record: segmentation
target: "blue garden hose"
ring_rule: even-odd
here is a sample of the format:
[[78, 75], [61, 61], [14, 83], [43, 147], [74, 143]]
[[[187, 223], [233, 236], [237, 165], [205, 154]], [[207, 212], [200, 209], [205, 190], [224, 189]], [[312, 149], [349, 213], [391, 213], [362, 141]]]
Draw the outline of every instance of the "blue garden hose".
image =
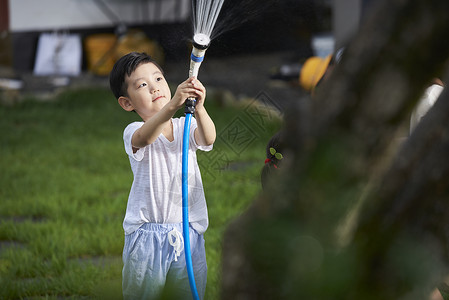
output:
[[[186, 99], [185, 108], [185, 120], [183, 136], [182, 153], [182, 217], [185, 258], [189, 282], [192, 295], [194, 300], [200, 300], [197, 289], [194, 276], [190, 245], [189, 230], [188, 203], [188, 165], [189, 143], [191, 119], [193, 114], [194, 115], [196, 99], [192, 98]], [[194, 38], [193, 48], [192, 50], [189, 77], [198, 75], [200, 65], [203, 60], [206, 49], [209, 45], [210, 39], [208, 39], [207, 44], [200, 43]], [[201, 36], [201, 40], [202, 42], [205, 36]]]
[[190, 287], [192, 293], [193, 299], [197, 300], [199, 297], [196, 286], [193, 269], [190, 246], [189, 231], [188, 204], [188, 162], [189, 142], [190, 128], [192, 113], [186, 113], [183, 137], [182, 156], [182, 201], [183, 233], [184, 242], [185, 258], [189, 281]]

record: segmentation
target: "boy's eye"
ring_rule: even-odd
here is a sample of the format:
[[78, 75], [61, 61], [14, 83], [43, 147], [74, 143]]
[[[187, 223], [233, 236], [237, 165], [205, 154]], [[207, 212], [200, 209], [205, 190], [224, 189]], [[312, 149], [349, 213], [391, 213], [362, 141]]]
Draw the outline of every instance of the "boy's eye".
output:
[[163, 77], [157, 77], [156, 81], [157, 80], [158, 81], [162, 81], [163, 79]]
[[139, 88], [147, 86], [147, 83], [143, 82], [145, 83], [140, 84], [139, 87]]

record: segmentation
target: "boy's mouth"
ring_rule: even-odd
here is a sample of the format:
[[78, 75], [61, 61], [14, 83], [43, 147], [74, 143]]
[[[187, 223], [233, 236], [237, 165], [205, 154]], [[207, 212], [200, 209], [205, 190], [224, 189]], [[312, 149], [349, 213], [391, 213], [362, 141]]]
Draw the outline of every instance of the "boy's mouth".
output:
[[164, 96], [159, 96], [155, 98], [151, 101], [154, 102], [162, 98], [164, 98]]

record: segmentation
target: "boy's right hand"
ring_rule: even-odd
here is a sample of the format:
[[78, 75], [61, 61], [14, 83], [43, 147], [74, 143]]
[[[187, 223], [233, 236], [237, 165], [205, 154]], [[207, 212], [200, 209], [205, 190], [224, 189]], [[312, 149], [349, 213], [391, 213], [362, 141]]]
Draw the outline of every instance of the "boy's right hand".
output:
[[175, 105], [177, 109], [181, 108], [184, 104], [186, 99], [191, 98], [203, 98], [205, 94], [205, 92], [201, 87], [200, 85], [195, 85], [194, 83], [197, 79], [194, 77], [190, 77], [185, 81], [178, 85], [175, 94], [171, 100], [172, 105]]

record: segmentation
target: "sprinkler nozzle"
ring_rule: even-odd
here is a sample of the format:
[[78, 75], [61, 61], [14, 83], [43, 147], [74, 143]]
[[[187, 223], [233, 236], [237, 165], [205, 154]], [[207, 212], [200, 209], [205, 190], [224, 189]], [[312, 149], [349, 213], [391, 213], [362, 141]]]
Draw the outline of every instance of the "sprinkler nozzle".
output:
[[[194, 35], [193, 40], [193, 47], [191, 55], [190, 67], [189, 72], [189, 76], [198, 76], [199, 69], [202, 62], [204, 58], [205, 53], [210, 44], [210, 38], [208, 35], [201, 33]], [[195, 110], [196, 98], [188, 98], [185, 103], [185, 114], [194, 114]]]
[[193, 46], [191, 56], [191, 61], [190, 65], [189, 76], [197, 76], [198, 74], [199, 68], [204, 58], [205, 53], [210, 43], [210, 37], [207, 35], [203, 33], [198, 33], [194, 35], [193, 40]]
[[193, 38], [193, 46], [198, 49], [202, 50], [206, 50], [209, 47], [210, 43], [210, 37], [203, 33], [197, 33], [199, 34], [195, 34]]

